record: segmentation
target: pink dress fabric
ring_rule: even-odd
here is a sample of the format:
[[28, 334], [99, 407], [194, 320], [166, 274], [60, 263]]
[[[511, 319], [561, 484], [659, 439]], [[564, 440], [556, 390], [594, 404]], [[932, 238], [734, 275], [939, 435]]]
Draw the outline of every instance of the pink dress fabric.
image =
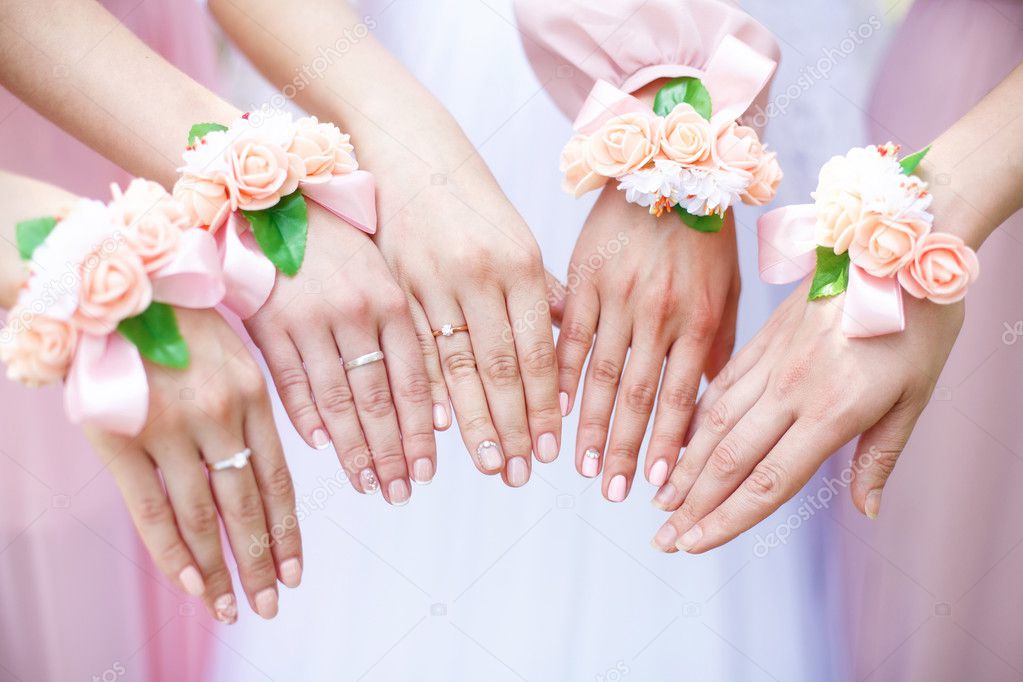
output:
[[[1020, 418], [1020, 381], [1023, 376], [1023, 324], [1018, 295], [1023, 289], [1023, 214], [1016, 215], [994, 232], [980, 251], [982, 274], [968, 295], [966, 322], [929, 405], [922, 416], [884, 492], [880, 517], [874, 523], [859, 516], [849, 504], [836, 505], [834, 569], [844, 573], [845, 590], [837, 597], [846, 619], [851, 679], [875, 682], [910, 680], [1023, 680], [1023, 580], [1023, 494], [1023, 422]], [[881, 70], [869, 115], [872, 142], [896, 141], [909, 151], [921, 148], [958, 119], [1023, 60], [1023, 4], [1017, 0], [918, 0], [908, 15]], [[848, 462], [848, 451], [836, 459], [839, 467]]]
[[[210, 658], [213, 623], [199, 602], [187, 599], [170, 586], [152, 563], [134, 529], [117, 488], [89, 446], [80, 429], [69, 424], [63, 414], [61, 386], [30, 390], [3, 379], [0, 384], [3, 426], [0, 432], [0, 682], [88, 680], [202, 680]], [[110, 181], [124, 183], [129, 176], [48, 122], [5, 90], [0, 89], [0, 168], [39, 178], [83, 195], [107, 199]], [[199, 6], [187, 1], [139, 3], [135, 0], [106, 0], [103, 4], [152, 47], [193, 77], [209, 85], [217, 62], [211, 33]]]

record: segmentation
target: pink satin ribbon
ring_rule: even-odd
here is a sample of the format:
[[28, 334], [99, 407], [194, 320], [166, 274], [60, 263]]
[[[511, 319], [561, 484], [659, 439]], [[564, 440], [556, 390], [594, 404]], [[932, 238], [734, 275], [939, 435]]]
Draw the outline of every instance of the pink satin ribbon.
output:
[[[774, 284], [786, 284], [799, 280], [815, 271], [816, 263], [816, 243], [814, 238], [815, 210], [813, 205], [794, 205], [772, 210], [758, 219], [759, 267], [761, 280]], [[850, 263], [849, 278], [843, 306], [842, 330], [847, 337], [872, 337], [903, 331], [905, 324], [901, 286], [895, 277], [882, 278], [871, 275], [856, 265]]]
[[[240, 212], [234, 212], [216, 235], [227, 292], [222, 303], [243, 320], [252, 316], [260, 309], [270, 295], [276, 280], [276, 268], [260, 249], [245, 219]], [[327, 183], [301, 183], [301, 190], [306, 199], [313, 201], [351, 225], [369, 234], [375, 234], [377, 223], [374, 179], [371, 173], [360, 169], [351, 173], [333, 176]]]

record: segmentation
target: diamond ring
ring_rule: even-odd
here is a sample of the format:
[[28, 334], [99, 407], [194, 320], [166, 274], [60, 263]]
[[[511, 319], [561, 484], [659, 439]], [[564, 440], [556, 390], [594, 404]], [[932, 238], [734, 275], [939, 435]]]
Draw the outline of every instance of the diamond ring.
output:
[[210, 471], [220, 471], [228, 469], [241, 469], [248, 465], [248, 461], [252, 453], [250, 448], [245, 449], [223, 460], [213, 463], [207, 465]]
[[450, 324], [445, 324], [438, 330], [433, 330], [432, 333], [434, 337], [444, 336], [448, 337], [452, 336], [455, 332], [468, 332], [468, 325], [464, 325], [454, 326]]

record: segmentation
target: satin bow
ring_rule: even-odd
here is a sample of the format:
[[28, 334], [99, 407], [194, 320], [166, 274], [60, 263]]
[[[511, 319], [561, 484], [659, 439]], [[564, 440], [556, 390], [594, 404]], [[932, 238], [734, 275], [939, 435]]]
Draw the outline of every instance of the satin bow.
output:
[[[805, 204], [783, 207], [766, 213], [758, 219], [759, 267], [761, 280], [774, 284], [786, 284], [801, 279], [816, 269], [816, 243], [814, 236], [816, 214], [814, 205]], [[896, 277], [876, 277], [850, 262], [848, 283], [843, 307], [842, 330], [847, 337], [871, 337], [902, 331], [905, 325], [901, 287]]]
[[[217, 240], [227, 292], [223, 304], [242, 319], [247, 319], [257, 312], [269, 296], [276, 280], [276, 268], [260, 249], [244, 217], [237, 211], [230, 214], [226, 224], [217, 232]], [[301, 190], [306, 199], [313, 201], [351, 225], [369, 234], [374, 234], [377, 226], [374, 179], [371, 173], [360, 169], [350, 173], [334, 176], [326, 183], [300, 183]]]

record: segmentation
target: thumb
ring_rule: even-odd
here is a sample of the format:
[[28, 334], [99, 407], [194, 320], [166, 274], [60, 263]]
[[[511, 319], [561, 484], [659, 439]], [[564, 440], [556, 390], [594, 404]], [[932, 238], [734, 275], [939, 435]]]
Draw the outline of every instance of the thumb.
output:
[[917, 405], [901, 399], [876, 423], [860, 437], [852, 464], [853, 477], [850, 489], [854, 505], [867, 517], [873, 519], [878, 516], [881, 500], [881, 492], [896, 464], [897, 460], [904, 448], [922, 410]]
[[552, 319], [554, 325], [560, 327], [563, 318], [566, 298], [567, 294], [567, 290], [564, 284], [548, 271], [545, 271], [547, 297]]

